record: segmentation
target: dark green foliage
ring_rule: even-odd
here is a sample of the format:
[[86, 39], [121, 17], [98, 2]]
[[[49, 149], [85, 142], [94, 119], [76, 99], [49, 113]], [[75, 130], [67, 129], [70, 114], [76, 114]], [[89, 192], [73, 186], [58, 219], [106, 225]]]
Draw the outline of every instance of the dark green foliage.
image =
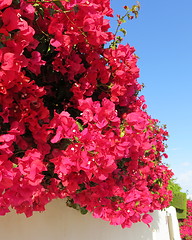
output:
[[73, 209], [79, 210], [82, 215], [84, 215], [89, 211], [85, 208], [87, 207], [82, 207], [78, 204], [73, 202], [75, 201], [69, 197], [68, 196], [66, 203], [67, 206], [70, 207], [75, 208]]
[[185, 219], [187, 216], [187, 197], [186, 193], [181, 192], [182, 189], [179, 184], [177, 184], [175, 179], [171, 179], [169, 183], [169, 188], [172, 192], [173, 194], [173, 198], [170, 204], [172, 206], [176, 208], [177, 214], [177, 218], [180, 219]]
[[173, 194], [173, 199], [171, 203], [171, 206], [175, 207], [177, 212], [177, 218], [180, 219], [185, 219], [187, 216], [187, 197], [186, 193], [180, 192]]

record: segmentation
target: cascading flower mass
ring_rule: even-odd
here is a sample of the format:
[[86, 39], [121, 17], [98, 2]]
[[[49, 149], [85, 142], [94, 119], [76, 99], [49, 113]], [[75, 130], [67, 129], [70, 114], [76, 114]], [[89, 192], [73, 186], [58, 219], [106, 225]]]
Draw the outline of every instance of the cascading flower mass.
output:
[[173, 175], [171, 170], [162, 163], [162, 156], [166, 157], [164, 143], [167, 139], [168, 131], [158, 126], [158, 120], [152, 118], [147, 114], [144, 97], [137, 94], [143, 88], [137, 80], [139, 76], [139, 71], [134, 48], [128, 45], [116, 44], [106, 48], [106, 44], [113, 40], [115, 36], [109, 31], [110, 23], [105, 17], [112, 17], [113, 11], [110, 6], [110, 0], [79, 0], [61, 1], [3, 0], [0, 4], [0, 168], [0, 215], [5, 215], [12, 207], [18, 213], [25, 213], [28, 218], [35, 211], [44, 211], [47, 203], [56, 198], [68, 198], [67, 204], [71, 206], [79, 206], [82, 212], [91, 211], [94, 217], [98, 217], [108, 221], [112, 224], [124, 227], [130, 227], [133, 223], [141, 221], [149, 225], [153, 218], [147, 213], [157, 209], [165, 208], [171, 200], [171, 192], [167, 188], [169, 180]]

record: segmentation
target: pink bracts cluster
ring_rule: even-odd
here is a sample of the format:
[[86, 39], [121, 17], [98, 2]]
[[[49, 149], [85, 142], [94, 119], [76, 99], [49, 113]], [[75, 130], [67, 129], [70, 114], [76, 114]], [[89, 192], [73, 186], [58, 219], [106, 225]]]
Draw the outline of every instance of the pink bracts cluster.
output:
[[28, 218], [35, 211], [44, 211], [47, 203], [56, 198], [68, 198], [68, 202], [75, 205], [79, 204], [83, 209], [92, 212], [94, 217], [98, 217], [108, 221], [112, 224], [124, 227], [130, 227], [133, 223], [141, 221], [149, 225], [153, 218], [147, 213], [157, 209], [165, 208], [171, 200], [171, 192], [167, 188], [172, 172], [162, 162], [162, 157], [166, 156], [164, 142], [167, 138], [168, 132], [158, 126], [158, 120], [152, 118], [147, 114], [144, 96], [137, 96], [142, 87], [138, 82], [139, 72], [134, 48], [127, 45], [119, 45], [115, 48], [104, 48], [105, 44], [115, 37], [108, 30], [110, 26], [105, 16], [112, 17], [112, 11], [109, 0], [100, 1], [96, 0], [47, 1], [3, 0], [0, 4], [0, 151], [0, 215], [4, 215], [13, 208], [19, 213], [25, 213]]
[[191, 240], [192, 238], [192, 200], [187, 200], [187, 218], [182, 220], [179, 220], [180, 230], [181, 238], [184, 240]]

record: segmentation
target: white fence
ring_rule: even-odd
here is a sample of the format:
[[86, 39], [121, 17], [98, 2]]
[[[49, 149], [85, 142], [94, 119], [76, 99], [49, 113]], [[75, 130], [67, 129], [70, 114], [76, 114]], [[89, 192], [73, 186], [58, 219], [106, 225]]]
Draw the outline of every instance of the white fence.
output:
[[10, 213], [5, 216], [0, 216], [0, 240], [180, 240], [179, 230], [175, 209], [172, 207], [166, 210], [160, 211], [155, 211], [152, 215], [154, 220], [150, 228], [146, 225], [142, 223], [135, 224], [129, 229], [123, 229], [118, 226], [111, 226], [109, 223], [102, 220], [93, 218], [91, 214], [82, 215], [77, 211], [65, 206], [65, 200], [56, 200], [47, 205], [47, 210], [42, 213], [35, 213], [31, 218], [27, 218], [23, 215], [18, 215], [13, 212]]

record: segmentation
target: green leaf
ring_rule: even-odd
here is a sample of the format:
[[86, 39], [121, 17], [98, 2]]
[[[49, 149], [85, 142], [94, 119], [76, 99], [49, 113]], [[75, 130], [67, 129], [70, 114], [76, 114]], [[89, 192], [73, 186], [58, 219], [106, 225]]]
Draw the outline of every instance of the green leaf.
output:
[[138, 206], [140, 203], [140, 201], [136, 201], [135, 204], [135, 206]]
[[[61, 9], [63, 11], [65, 11], [65, 9], [61, 2], [62, 1], [53, 1], [57, 7]], [[68, 1], [67, 0], [67, 2], [68, 2]]]
[[88, 151], [89, 154], [93, 155], [93, 156], [98, 154], [100, 152], [97, 152], [93, 150], [92, 151]]
[[62, 150], [66, 150], [68, 146], [72, 143], [72, 139], [66, 138], [61, 139], [59, 142], [56, 143], [54, 143], [50, 144], [54, 147], [52, 148], [56, 148]]
[[1, 42], [0, 43], [0, 48], [2, 48], [6, 46], [6, 45]]
[[79, 130], [83, 131], [84, 130], [83, 126], [80, 122], [76, 121], [77, 126], [78, 124]]
[[79, 138], [76, 136], [74, 136], [75, 141], [78, 143], [79, 142]]
[[126, 23], [126, 20], [122, 17], [120, 18], [119, 19], [121, 23]]
[[125, 131], [123, 130], [121, 130], [120, 135], [120, 137], [124, 137], [125, 135]]
[[15, 5], [19, 5], [20, 4], [20, 0], [13, 0], [12, 4]]
[[81, 214], [85, 215], [85, 213], [86, 215], [88, 211], [85, 207], [81, 207], [80, 210]]
[[134, 13], [136, 18], [138, 18], [138, 11], [135, 11]]
[[123, 28], [122, 28], [118, 31], [121, 31], [124, 35], [124, 37], [127, 33], [127, 31]]
[[49, 8], [49, 12], [50, 16], [54, 17], [52, 16], [54, 15], [56, 11], [52, 8]]
[[77, 6], [76, 4], [73, 8], [73, 9], [76, 14], [79, 10], [78, 4]]
[[39, 4], [35, 4], [33, 5], [36, 9], [38, 14], [43, 18], [44, 18], [44, 8]]

